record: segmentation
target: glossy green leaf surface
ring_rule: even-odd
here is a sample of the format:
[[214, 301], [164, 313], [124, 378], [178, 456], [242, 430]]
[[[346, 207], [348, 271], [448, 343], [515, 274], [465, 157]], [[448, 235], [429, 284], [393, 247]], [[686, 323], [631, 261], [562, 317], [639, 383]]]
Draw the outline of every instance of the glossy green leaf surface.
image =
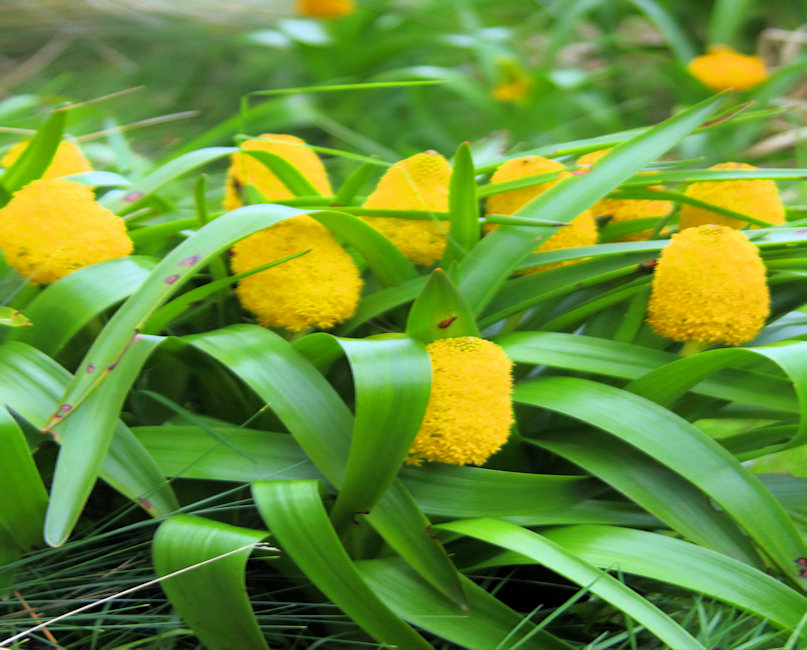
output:
[[414, 650], [432, 648], [420, 635], [402, 621], [378, 598], [364, 581], [339, 540], [321, 501], [317, 481], [281, 481], [277, 482], [258, 482], [253, 485], [253, 497], [260, 513], [272, 533], [279, 541], [282, 548], [306, 575], [330, 600], [355, 621], [369, 634], [380, 642]]
[[10, 198], [12, 194], [34, 179], [40, 178], [51, 162], [62, 140], [67, 113], [63, 110], [54, 110], [43, 125], [31, 139], [20, 156], [4, 172], [0, 180], [0, 205], [4, 205]]
[[425, 285], [410, 309], [407, 321], [407, 333], [414, 338], [427, 344], [438, 339], [465, 336], [480, 336], [476, 320], [467, 303], [447, 274], [441, 269], [435, 269], [430, 275]]
[[479, 241], [480, 235], [479, 212], [475, 178], [474, 163], [468, 142], [461, 144], [456, 151], [452, 166], [452, 170], [449, 188], [449, 217], [450, 226], [446, 248], [440, 264], [447, 267], [453, 262], [462, 259], [473, 247]]
[[672, 619], [637, 593], [556, 543], [534, 532], [505, 521], [489, 519], [474, 519], [441, 524], [438, 528], [470, 536], [524, 555], [565, 577], [610, 603], [636, 620], [674, 650], [693, 650], [704, 647]]
[[[152, 552], [155, 571], [163, 579], [160, 584], [174, 607], [204, 645], [211, 650], [268, 650], [268, 646], [258, 624], [246, 592], [245, 578], [246, 562], [253, 548], [267, 536], [266, 532], [233, 526], [189, 515], [177, 515], [165, 521], [155, 535]], [[180, 571], [177, 575], [165, 577]]]

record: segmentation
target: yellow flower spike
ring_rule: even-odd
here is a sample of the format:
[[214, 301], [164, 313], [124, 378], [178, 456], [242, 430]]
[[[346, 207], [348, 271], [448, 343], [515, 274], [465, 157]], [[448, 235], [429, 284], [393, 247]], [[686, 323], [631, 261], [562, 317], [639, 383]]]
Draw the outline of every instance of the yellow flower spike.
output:
[[[638, 219], [667, 216], [673, 209], [673, 202], [662, 200], [602, 199], [590, 208], [595, 218], [609, 215], [613, 224]], [[578, 165], [592, 165], [612, 149], [608, 148], [583, 155], [578, 160]], [[618, 239], [615, 241], [643, 241], [648, 239], [652, 233], [652, 229], [648, 229], [629, 234]], [[646, 189], [663, 189], [663, 186], [651, 186]]]
[[355, 12], [355, 3], [351, 0], [298, 0], [297, 7], [297, 13], [302, 16], [314, 18], [338, 18], [349, 14]]
[[[776, 225], [785, 223], [785, 208], [780, 198], [775, 181], [767, 179], [751, 180], [697, 182], [690, 185], [685, 192], [687, 196], [761, 219]], [[708, 223], [728, 226], [732, 228], [740, 228], [746, 226], [747, 222], [718, 214], [714, 212], [683, 203], [680, 212], [679, 230], [693, 227]], [[709, 169], [756, 169], [756, 167], [743, 163], [728, 162], [716, 165]]]
[[[448, 194], [451, 169], [445, 158], [437, 152], [427, 151], [407, 158], [390, 167], [380, 180], [376, 188], [362, 206], [369, 209], [428, 211], [448, 212]], [[418, 264], [431, 265], [441, 257], [446, 245], [449, 222], [380, 217], [363, 217], [365, 221], [383, 234], [407, 257]]]
[[460, 337], [435, 340], [427, 346], [432, 366], [432, 388], [427, 408], [421, 426], [409, 451], [407, 462], [413, 464], [430, 461], [461, 465], [473, 464], [482, 465], [506, 442], [513, 421], [511, 397], [512, 387], [512, 362], [498, 345], [478, 337]]
[[[92, 167], [77, 146], [70, 141], [64, 140], [58, 146], [53, 158], [41, 178], [50, 179], [92, 171]], [[23, 142], [13, 145], [0, 162], [3, 167], [8, 167], [19, 158], [28, 146], [28, 142]]]
[[78, 183], [58, 178], [33, 181], [15, 193], [9, 203], [0, 210], [0, 244], [7, 262], [34, 284], [51, 283], [84, 266], [128, 255], [132, 252], [133, 246], [122, 219], [96, 202], [91, 188]]
[[[537, 252], [592, 245], [597, 244], [598, 234], [596, 223], [590, 210], [585, 210], [567, 225], [559, 227], [557, 232], [535, 250]], [[569, 173], [562, 173], [558, 179], [526, 188], [493, 195], [487, 201], [486, 214], [512, 215], [523, 206], [553, 186]], [[528, 156], [507, 161], [498, 168], [491, 178], [491, 182], [503, 182], [543, 173], [562, 170], [564, 166], [560, 163], [538, 156]], [[526, 275], [548, 270], [575, 262], [569, 261], [535, 267], [522, 272]], [[486, 224], [484, 229], [486, 233], [494, 229], [497, 224]]]
[[[328, 196], [333, 193], [324, 166], [315, 152], [307, 147], [302, 139], [287, 134], [262, 134], [258, 139], [246, 140], [240, 145], [243, 150], [266, 151], [282, 157], [298, 169], [321, 194]], [[251, 156], [236, 152], [231, 158], [231, 164], [228, 172], [224, 205], [227, 210], [234, 210], [242, 205], [238, 190], [239, 186], [253, 185], [270, 201], [291, 199], [294, 195], [272, 171]]]
[[677, 341], [696, 341], [701, 343], [739, 345], [754, 338], [763, 326], [769, 312], [770, 300], [765, 268], [757, 249], [742, 233], [725, 226], [708, 224], [685, 230], [673, 236], [669, 245], [663, 250], [655, 271], [648, 308], [648, 322], [658, 334]]
[[328, 328], [348, 318], [354, 313], [362, 286], [362, 282], [358, 269], [350, 256], [335, 240], [326, 228], [310, 217], [303, 215], [287, 220], [247, 237], [233, 246], [231, 265], [235, 273], [242, 273], [272, 260], [309, 250], [307, 254], [240, 280], [237, 289], [237, 294], [243, 306], [257, 316], [260, 323], [265, 326], [283, 327], [293, 331], [300, 331], [311, 327]]
[[709, 48], [708, 53], [697, 57], [688, 64], [687, 68], [691, 75], [712, 90], [719, 91], [730, 89], [744, 91], [752, 88], [768, 80], [768, 75], [763, 58], [756, 56], [742, 55], [726, 45], [714, 45]]

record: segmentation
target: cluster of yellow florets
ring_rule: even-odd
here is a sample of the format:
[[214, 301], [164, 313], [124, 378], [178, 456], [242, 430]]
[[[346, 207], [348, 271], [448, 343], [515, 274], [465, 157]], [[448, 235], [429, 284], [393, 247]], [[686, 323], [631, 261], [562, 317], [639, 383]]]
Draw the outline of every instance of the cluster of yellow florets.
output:
[[431, 461], [460, 465], [472, 464], [481, 465], [506, 442], [513, 420], [511, 399], [512, 383], [512, 363], [501, 348], [492, 342], [474, 337], [438, 339], [427, 346], [432, 366], [432, 387], [429, 401], [423, 421], [410, 450], [407, 462], [414, 464]]
[[[65, 140], [60, 143], [49, 165], [41, 177], [43, 179], [50, 179], [92, 171], [92, 167], [77, 146], [71, 142]], [[0, 162], [2, 166], [7, 167], [16, 162], [28, 146], [28, 142], [22, 142], [13, 145]]]
[[351, 0], [298, 0], [297, 9], [298, 14], [308, 17], [317, 18], [335, 18], [350, 14], [355, 10], [355, 3]]
[[[558, 231], [537, 248], [535, 252], [539, 252], [592, 245], [596, 244], [598, 239], [598, 230], [591, 210], [585, 210], [567, 225], [559, 227]], [[491, 196], [487, 201], [486, 214], [512, 215], [529, 202], [556, 184], [568, 174], [561, 174], [558, 179], [521, 189], [509, 191]], [[503, 182], [564, 169], [563, 164], [538, 156], [530, 156], [509, 160], [501, 165], [491, 177], [491, 183]], [[574, 262], [573, 261], [538, 266], [524, 271], [525, 275], [548, 270]], [[495, 224], [485, 226], [486, 233], [494, 228]]]
[[96, 202], [91, 189], [78, 183], [56, 178], [33, 181], [14, 194], [12, 200], [0, 210], [0, 246], [7, 262], [34, 284], [51, 283], [84, 266], [128, 255], [133, 248], [123, 220]]
[[708, 53], [697, 57], [690, 62], [687, 69], [696, 78], [712, 90], [719, 91], [730, 89], [741, 90], [748, 90], [766, 81], [768, 77], [764, 62], [760, 57], [740, 54], [728, 46], [722, 45], [714, 45], [709, 48]]
[[[236, 153], [232, 157], [227, 177], [226, 192], [224, 203], [226, 210], [233, 210], [241, 206], [240, 188], [250, 184], [260, 191], [268, 201], [277, 201], [293, 198], [294, 194], [284, 184], [270, 169], [248, 154]], [[262, 134], [259, 138], [244, 141], [241, 145], [241, 150], [265, 151], [282, 157], [297, 168], [322, 195], [332, 195], [332, 190], [324, 166], [315, 152], [306, 146], [304, 141], [294, 136], [283, 134]]]
[[360, 274], [350, 255], [337, 243], [326, 228], [308, 216], [299, 216], [275, 225], [248, 237], [233, 246], [232, 267], [236, 273], [244, 272], [271, 261], [308, 250], [304, 255], [243, 279], [238, 283], [237, 294], [244, 307], [256, 315], [260, 323], [266, 326], [284, 327], [293, 331], [299, 331], [314, 326], [326, 329], [351, 316], [357, 304], [362, 285]]
[[[785, 220], [785, 209], [774, 180], [756, 179], [751, 180], [696, 182], [687, 188], [686, 195], [699, 200], [764, 220], [774, 225], [784, 224]], [[733, 228], [740, 228], [748, 224], [744, 221], [721, 215], [706, 209], [684, 204], [680, 212], [680, 230], [709, 223], [729, 226]], [[729, 162], [716, 165], [709, 169], [757, 169], [753, 166], [743, 163]]]
[[663, 251], [656, 267], [648, 309], [648, 320], [655, 331], [663, 336], [679, 341], [698, 341], [704, 343], [738, 345], [754, 338], [762, 327], [769, 313], [770, 298], [766, 280], [766, 272], [757, 248], [740, 232], [725, 226], [709, 224], [687, 229], [673, 236], [671, 242]]
[[[363, 208], [374, 209], [448, 212], [448, 196], [451, 168], [443, 156], [432, 150], [406, 158], [390, 167], [380, 180], [376, 188], [366, 201]], [[382, 217], [364, 217], [365, 221], [381, 232], [407, 257], [418, 264], [431, 265], [441, 257], [446, 246], [449, 221], [420, 220]]]
[[[595, 217], [610, 216], [611, 222], [618, 223], [639, 219], [665, 216], [672, 211], [673, 205], [670, 201], [658, 200], [601, 199], [590, 209]], [[612, 149], [608, 148], [583, 155], [578, 160], [578, 165], [592, 165]], [[616, 241], [642, 241], [648, 239], [652, 233], [652, 228], [625, 235]], [[661, 186], [654, 186], [648, 189], [661, 188]]]

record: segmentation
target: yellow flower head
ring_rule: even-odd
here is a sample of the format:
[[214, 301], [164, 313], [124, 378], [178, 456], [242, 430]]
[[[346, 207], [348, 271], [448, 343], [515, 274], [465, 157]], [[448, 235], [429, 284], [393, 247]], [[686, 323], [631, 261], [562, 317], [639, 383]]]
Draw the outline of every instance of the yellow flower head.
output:
[[460, 337], [435, 340], [427, 346], [432, 366], [432, 388], [426, 412], [420, 428], [410, 449], [407, 463], [418, 464], [425, 460], [460, 465], [474, 464], [481, 465], [506, 442], [513, 420], [511, 399], [512, 385], [512, 363], [501, 348], [492, 342], [474, 337]]
[[352, 13], [355, 9], [355, 3], [351, 0], [298, 0], [297, 9], [298, 14], [306, 17], [317, 18], [335, 18], [344, 16]]
[[[558, 231], [536, 249], [537, 252], [592, 245], [597, 244], [598, 234], [596, 223], [590, 210], [585, 210], [567, 225], [559, 227]], [[513, 190], [492, 196], [488, 199], [486, 213], [491, 214], [511, 215], [532, 200], [553, 186], [569, 174], [563, 173], [558, 179], [523, 189]], [[491, 182], [503, 182], [543, 173], [562, 170], [563, 164], [538, 156], [529, 156], [508, 161], [500, 166], [491, 178]], [[538, 266], [524, 271], [526, 275], [559, 267], [573, 262], [573, 261]], [[496, 224], [486, 224], [484, 229], [487, 233], [495, 228]]]
[[[617, 223], [639, 219], [665, 216], [671, 212], [673, 205], [670, 201], [658, 200], [602, 199], [590, 208], [595, 218], [607, 215], [611, 217], [611, 222]], [[578, 165], [593, 165], [596, 161], [609, 152], [612, 148], [609, 148], [585, 154], [578, 159]], [[622, 237], [616, 241], [642, 241], [648, 239], [652, 233], [651, 229], [639, 231]], [[652, 186], [647, 189], [663, 189], [662, 186]]]
[[742, 91], [750, 89], [766, 81], [768, 76], [763, 59], [757, 56], [742, 55], [726, 45], [714, 45], [709, 48], [708, 53], [697, 57], [688, 64], [687, 68], [690, 73], [707, 87], [713, 90], [718, 91], [733, 89]]
[[[699, 182], [691, 184], [686, 191], [687, 196], [758, 218], [776, 225], [785, 223], [785, 209], [774, 180], [749, 180]], [[680, 213], [679, 230], [709, 223], [724, 225], [734, 228], [746, 226], [747, 222], [718, 214], [714, 212], [683, 203]], [[757, 169], [753, 165], [730, 162], [716, 165], [709, 169]]]
[[256, 315], [262, 325], [280, 327], [298, 331], [311, 327], [328, 328], [352, 315], [358, 302], [362, 282], [358, 269], [350, 256], [335, 240], [327, 229], [309, 216], [299, 216], [279, 223], [242, 240], [233, 246], [232, 266], [234, 273], [241, 273], [276, 259], [308, 250], [304, 255], [242, 279], [237, 286], [237, 294], [243, 306]]
[[131, 254], [133, 247], [122, 219], [94, 201], [93, 191], [84, 185], [63, 179], [43, 179], [33, 181], [15, 193], [12, 199], [0, 212], [0, 244], [7, 262], [34, 284], [51, 283], [82, 267]]
[[658, 334], [679, 341], [693, 340], [705, 343], [739, 345], [754, 338], [763, 326], [768, 315], [770, 301], [765, 269], [757, 249], [742, 233], [728, 227], [719, 225], [702, 225], [673, 235], [671, 242], [663, 251], [656, 267], [648, 309], [648, 321]]
[[[305, 146], [305, 142], [296, 136], [281, 134], [263, 134], [257, 139], [244, 141], [240, 147], [245, 150], [265, 151], [282, 157], [298, 169], [320, 193], [327, 196], [333, 193], [324, 166], [314, 151]], [[236, 153], [232, 156], [227, 178], [227, 184], [224, 205], [227, 210], [234, 210], [242, 205], [238, 187], [253, 185], [270, 201], [291, 199], [294, 195], [274, 173], [260, 162], [252, 157], [241, 153]]]
[[[41, 178], [46, 179], [58, 178], [69, 175], [92, 171], [92, 167], [77, 146], [69, 141], [63, 140], [59, 145], [50, 163]], [[22, 142], [14, 145], [5, 155], [0, 163], [3, 167], [7, 167], [14, 163], [22, 154], [28, 146], [28, 142]]]
[[[365, 202], [363, 207], [371, 209], [448, 212], [448, 193], [451, 170], [445, 158], [437, 152], [427, 151], [407, 158], [390, 167], [380, 180], [377, 187]], [[407, 257], [418, 264], [431, 265], [443, 255], [447, 239], [448, 221], [419, 220], [382, 217], [365, 217], [364, 220], [382, 233]]]

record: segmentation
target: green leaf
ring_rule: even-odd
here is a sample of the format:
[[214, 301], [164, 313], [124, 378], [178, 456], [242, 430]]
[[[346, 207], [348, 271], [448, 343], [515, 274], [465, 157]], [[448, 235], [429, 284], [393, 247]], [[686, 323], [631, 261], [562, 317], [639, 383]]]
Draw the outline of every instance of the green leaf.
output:
[[792, 580], [799, 575], [793, 559], [805, 555], [804, 545], [792, 522], [780, 505], [758, 480], [728, 452], [688, 422], [656, 404], [626, 391], [592, 381], [568, 377], [554, 377], [519, 385], [514, 392], [514, 401], [562, 413], [610, 433], [643, 451], [689, 480], [718, 503], [749, 535]]
[[83, 184], [92, 187], [127, 187], [132, 185], [131, 181], [119, 174], [106, 171], [90, 171], [70, 175], [63, 177], [67, 180]]
[[93, 318], [129, 296], [140, 286], [157, 262], [153, 257], [133, 256], [103, 262], [78, 269], [45, 288], [29, 303], [26, 310], [33, 323], [32, 327], [14, 332], [10, 338], [31, 344], [49, 355], [56, 355], [68, 341]]
[[431, 273], [425, 285], [409, 311], [407, 323], [407, 333], [414, 338], [427, 344], [438, 339], [466, 336], [480, 336], [476, 320], [467, 303], [447, 274], [439, 267]]
[[5, 306], [0, 306], [0, 326], [15, 328], [32, 325], [32, 323], [26, 315], [19, 311], [11, 307]]
[[446, 248], [440, 264], [447, 267], [453, 262], [461, 260], [478, 242], [480, 237], [479, 210], [476, 188], [474, 165], [469, 143], [465, 142], [458, 147], [453, 162], [449, 188], [449, 203], [450, 227]]
[[635, 5], [655, 24], [681, 65], [685, 65], [696, 56], [697, 51], [684, 32], [674, 19], [661, 3], [654, 0], [631, 0]]
[[252, 608], [244, 580], [247, 559], [253, 548], [267, 536], [266, 532], [233, 526], [188, 515], [177, 515], [165, 521], [158, 530], [153, 541], [153, 557], [155, 572], [162, 578], [161, 585], [171, 603], [208, 650], [269, 650]]
[[338, 539], [320, 499], [318, 481], [274, 481], [254, 483], [253, 497], [261, 515], [273, 534], [279, 541], [283, 549], [310, 580], [338, 607], [357, 623], [371, 636], [382, 643], [413, 650], [432, 648], [425, 640], [384, 605], [363, 580]]
[[705, 648], [700, 643], [664, 613], [640, 595], [607, 574], [597, 569], [556, 543], [534, 532], [508, 522], [489, 519], [476, 519], [446, 523], [435, 527], [476, 538], [519, 553], [561, 575], [593, 593], [635, 619], [666, 644], [675, 650], [691, 650]]
[[18, 424], [5, 408], [0, 407], [0, 474], [3, 478], [0, 484], [0, 502], [4, 503], [0, 511], [0, 526], [7, 530], [22, 550], [27, 551], [41, 546], [45, 510], [47, 506], [48, 496], [30, 452], [24, 435]]
[[710, 45], [720, 44], [727, 45], [736, 45], [738, 34], [753, 5], [752, 0], [716, 0], [713, 6], [709, 22], [706, 42]]
[[470, 580], [463, 576], [462, 583], [468, 595], [468, 612], [460, 611], [454, 605], [431, 590], [426, 582], [402, 562], [393, 557], [384, 559], [358, 561], [355, 565], [364, 579], [383, 602], [400, 617], [463, 648], [482, 650], [571, 650], [572, 646], [542, 630], [537, 630], [536, 626]]
[[[585, 174], [564, 179], [520, 209], [516, 215], [529, 217], [550, 216], [554, 221], [569, 222], [599, 199], [636, 173], [647, 163], [657, 158], [706, 119], [723, 99], [717, 97], [698, 104], [618, 145], [598, 161], [598, 167]], [[547, 227], [533, 228], [519, 226], [506, 226], [497, 229], [481, 241], [462, 261], [459, 267], [460, 277], [459, 288], [475, 313], [479, 313], [495, 295], [501, 285], [522, 259], [540, 244], [539, 239], [548, 238], [556, 229]]]
[[16, 161], [7, 168], [0, 179], [0, 207], [10, 200], [12, 194], [33, 180], [41, 178], [51, 162], [62, 140], [66, 117], [66, 111], [62, 109], [52, 112], [45, 123], [30, 140], [22, 153]]
[[760, 566], [759, 557], [745, 535], [724, 512], [716, 511], [703, 493], [683, 477], [626, 443], [600, 431], [564, 428], [542, 432], [540, 438], [526, 440], [582, 467], [639, 505], [675, 530], [691, 540], [736, 558], [752, 566]]
[[320, 196], [321, 194], [295, 165], [282, 156], [265, 150], [251, 150], [242, 148], [240, 152], [255, 159], [269, 170], [276, 175], [286, 188], [296, 196]]
[[125, 399], [143, 364], [162, 339], [143, 335], [136, 335], [120, 358], [108, 366], [94, 368], [91, 372], [106, 375], [99, 388], [77, 408], [77, 412], [60, 427], [63, 417], [77, 407], [68, 402], [61, 405], [50, 431], [61, 444], [51, 488], [51, 496], [45, 523], [45, 539], [51, 546], [59, 546], [65, 541], [76, 524], [93, 487], [114, 435], [117, 419]]
[[772, 621], [787, 629], [796, 629], [807, 608], [807, 597], [788, 587], [765, 573], [719, 553], [667, 536], [636, 530], [606, 526], [577, 526], [546, 531], [544, 535], [587, 562], [606, 569], [616, 569], [689, 589], [718, 599]]

